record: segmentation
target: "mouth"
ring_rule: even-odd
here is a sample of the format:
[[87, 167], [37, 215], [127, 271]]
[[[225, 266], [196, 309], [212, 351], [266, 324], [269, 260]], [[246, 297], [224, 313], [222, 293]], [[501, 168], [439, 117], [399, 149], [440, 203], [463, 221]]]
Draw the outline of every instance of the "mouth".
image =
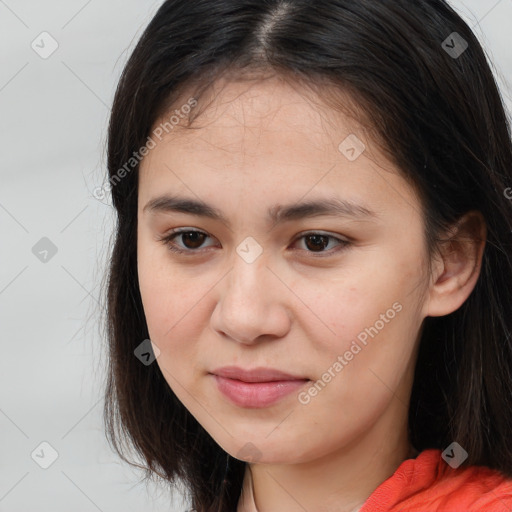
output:
[[215, 379], [218, 390], [234, 404], [240, 407], [249, 408], [260, 408], [269, 406], [277, 402], [286, 396], [306, 385], [311, 380], [305, 377], [293, 375], [271, 368], [259, 368], [247, 370], [236, 367], [224, 367], [213, 371], [211, 375]]

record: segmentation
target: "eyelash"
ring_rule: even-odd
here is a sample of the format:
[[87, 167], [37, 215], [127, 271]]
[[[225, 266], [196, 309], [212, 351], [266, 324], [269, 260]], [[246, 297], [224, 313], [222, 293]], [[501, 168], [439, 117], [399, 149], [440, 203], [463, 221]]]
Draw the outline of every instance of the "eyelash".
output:
[[[162, 237], [158, 238], [169, 250], [175, 253], [182, 254], [189, 256], [193, 256], [205, 251], [190, 249], [179, 249], [173, 241], [173, 239], [184, 233], [200, 233], [210, 237], [207, 232], [189, 228], [181, 228], [172, 231], [168, 234]], [[350, 242], [331, 235], [327, 235], [320, 232], [310, 231], [301, 234], [292, 242], [294, 243], [303, 238], [313, 235], [317, 235], [340, 242], [340, 246], [334, 250], [326, 251], [321, 251], [317, 253], [305, 250], [313, 255], [313, 257], [322, 257], [331, 256], [347, 248], [350, 244]]]

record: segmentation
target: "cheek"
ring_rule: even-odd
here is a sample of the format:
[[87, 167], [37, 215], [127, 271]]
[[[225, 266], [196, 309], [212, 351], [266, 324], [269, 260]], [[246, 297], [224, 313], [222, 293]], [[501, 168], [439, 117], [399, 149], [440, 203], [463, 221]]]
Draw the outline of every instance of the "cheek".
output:
[[[288, 284], [283, 289], [283, 299], [273, 307], [286, 307], [290, 309], [295, 325], [291, 328], [303, 332], [302, 338], [309, 341], [310, 348], [318, 352], [322, 360], [344, 353], [349, 350], [358, 351], [353, 342], [358, 341], [365, 347], [363, 343], [379, 339], [396, 338], [393, 343], [400, 343], [399, 332], [405, 329], [404, 316], [410, 315], [410, 304], [414, 298], [411, 293], [417, 285], [420, 267], [413, 254], [401, 259], [396, 250], [376, 254], [370, 251], [358, 257], [358, 261], [337, 271], [333, 269], [325, 272], [325, 277], [311, 277], [315, 274], [292, 273], [290, 268], [282, 269], [282, 273]], [[200, 333], [205, 329], [216, 306], [208, 295], [222, 276], [222, 272], [203, 272], [199, 276], [194, 266], [172, 264], [170, 255], [153, 240], [145, 239], [148, 235], [143, 232], [138, 249], [138, 273], [140, 290], [145, 314], [151, 339], [161, 348], [172, 346], [175, 351], [189, 356], [200, 341]], [[398, 302], [404, 309], [399, 314], [393, 306]]]
[[[141, 245], [138, 254], [138, 269], [139, 287], [150, 338], [158, 347], [162, 353], [157, 360], [160, 366], [164, 365], [173, 375], [182, 374], [199, 358], [199, 340], [211, 314], [212, 308], [208, 293], [219, 279], [217, 275], [208, 277], [194, 273], [193, 266], [185, 267], [171, 264], [168, 253], [160, 248], [154, 249], [149, 245]], [[186, 375], [190, 375], [189, 369]]]
[[199, 326], [198, 316], [202, 314], [204, 305], [200, 299], [208, 289], [201, 290], [196, 286], [191, 285], [192, 291], [184, 291], [181, 287], [181, 283], [168, 277], [163, 277], [156, 273], [145, 273], [140, 283], [140, 288], [144, 311], [151, 339], [157, 343], [159, 347], [190, 338], [195, 326]]
[[339, 355], [345, 356], [354, 367], [368, 366], [374, 360], [386, 366], [393, 358], [399, 366], [408, 358], [421, 322], [418, 312], [421, 271], [421, 259], [410, 253], [407, 260], [399, 258], [396, 252], [388, 255], [381, 253], [378, 258], [361, 259], [359, 264], [341, 272], [335, 277], [315, 283], [307, 279], [295, 279], [293, 290], [301, 300], [296, 302], [295, 318], [324, 366], [329, 362], [334, 363]]
[[382, 274], [351, 272], [344, 276], [339, 276], [335, 279], [329, 279], [320, 286], [308, 281], [297, 282], [294, 288], [295, 293], [301, 300], [301, 305], [297, 300], [297, 313], [296, 317], [303, 325], [304, 329], [316, 334], [311, 339], [322, 339], [328, 345], [335, 346], [354, 337], [366, 327], [378, 321], [381, 315], [391, 308], [393, 304], [403, 296], [404, 292], [396, 281]]
[[199, 342], [203, 329], [203, 320], [198, 317], [207, 313], [204, 309], [206, 302], [200, 301], [197, 292], [191, 293], [183, 292], [180, 288], [181, 282], [177, 283], [173, 278], [168, 276], [164, 277], [151, 266], [141, 272], [141, 295], [150, 339], [158, 348], [160, 353], [155, 361], [161, 371], [164, 378], [179, 400], [190, 410], [194, 410], [194, 402], [190, 402], [190, 393], [197, 395], [198, 391], [195, 386], [199, 376], [195, 374], [194, 369], [201, 356]]
[[165, 334], [178, 320], [181, 310], [185, 308], [186, 302], [187, 289], [183, 290], [177, 281], [172, 268], [168, 263], [165, 252], [160, 248], [156, 249], [142, 239], [138, 249], [137, 260], [139, 287], [145, 315], [151, 339], [160, 347], [160, 343], [165, 339]]

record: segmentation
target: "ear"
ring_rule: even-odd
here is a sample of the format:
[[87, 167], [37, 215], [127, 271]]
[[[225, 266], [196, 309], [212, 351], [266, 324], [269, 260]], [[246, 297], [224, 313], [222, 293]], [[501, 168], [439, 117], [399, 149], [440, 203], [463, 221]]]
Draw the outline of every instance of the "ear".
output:
[[487, 233], [486, 223], [480, 211], [472, 211], [467, 213], [448, 230], [440, 243], [440, 249], [433, 266], [433, 273], [429, 289], [429, 295], [427, 305], [426, 316], [444, 316], [456, 311], [466, 300], [473, 290], [479, 277]]

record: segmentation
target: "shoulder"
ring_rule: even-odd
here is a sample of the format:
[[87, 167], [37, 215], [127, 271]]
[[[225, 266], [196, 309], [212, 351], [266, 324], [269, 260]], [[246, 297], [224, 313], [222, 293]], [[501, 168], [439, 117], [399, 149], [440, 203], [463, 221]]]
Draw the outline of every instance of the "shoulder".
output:
[[403, 462], [391, 477], [378, 487], [361, 508], [359, 512], [418, 512], [422, 511], [437, 512], [510, 512], [512, 508], [512, 478], [492, 469], [482, 466], [473, 466], [452, 468], [441, 458], [441, 450], [424, 450], [414, 459], [409, 459]]
[[495, 470], [481, 466], [472, 466], [461, 469], [447, 469], [440, 480], [432, 488], [432, 493], [445, 501], [446, 505], [440, 506], [439, 511], [460, 510], [471, 512], [475, 511], [490, 512], [510, 512], [512, 508], [512, 479]]

